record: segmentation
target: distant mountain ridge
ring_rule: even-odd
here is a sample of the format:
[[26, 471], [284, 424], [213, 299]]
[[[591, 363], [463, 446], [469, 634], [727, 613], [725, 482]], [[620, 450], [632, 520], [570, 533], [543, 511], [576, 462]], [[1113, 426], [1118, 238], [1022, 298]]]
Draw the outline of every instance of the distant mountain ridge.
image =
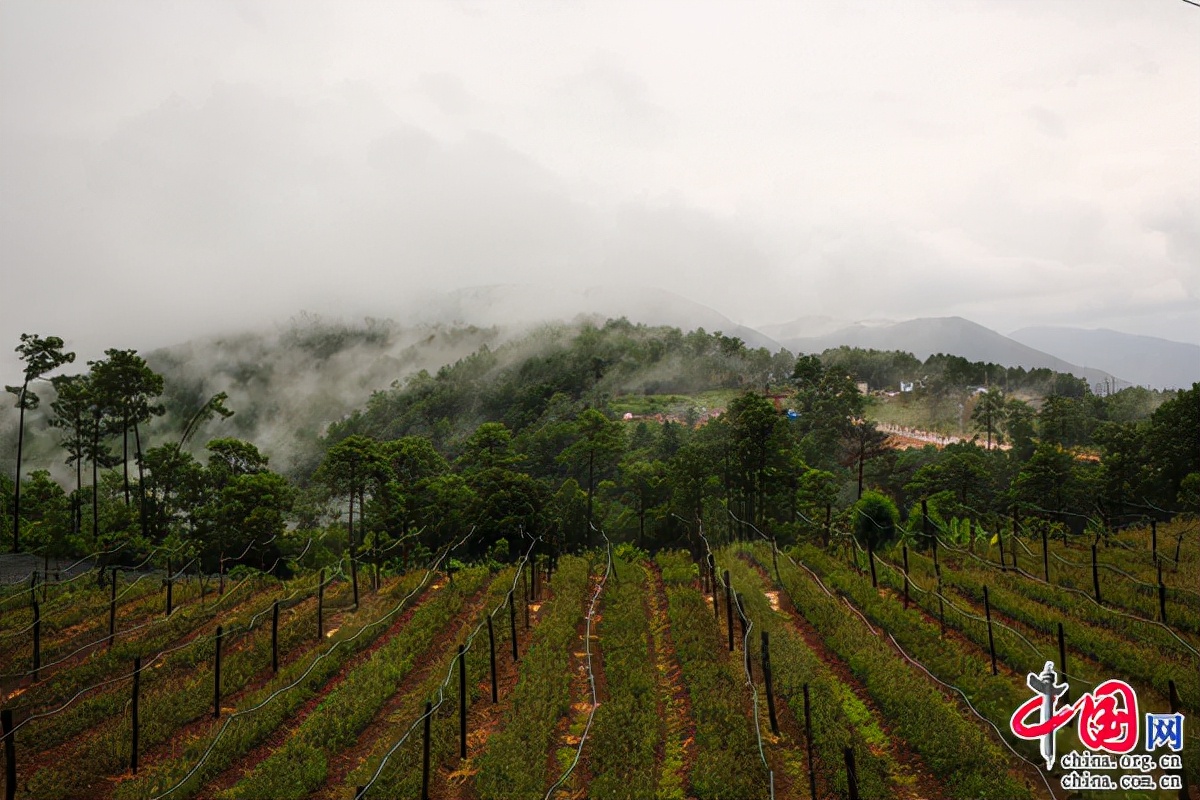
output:
[[[1046, 368], [1083, 378], [1092, 384], [1114, 381], [1118, 387], [1130, 385], [1129, 381], [1092, 366], [1084, 367], [1021, 343], [983, 326], [960, 317], [922, 318], [893, 323], [879, 322], [854, 323], [823, 334], [784, 339], [782, 344], [795, 352], [816, 353], [843, 345], [870, 349], [907, 351], [922, 360], [935, 353], [959, 355], [971, 361], [990, 362], [1009, 367]], [[786, 329], [787, 324], [771, 329]]]
[[1200, 379], [1200, 346], [1154, 337], [1129, 334], [1103, 329], [1041, 326], [1023, 328], [1008, 335], [1011, 339], [1041, 350], [1055, 353], [1071, 361], [1103, 369], [1120, 375], [1136, 384], [1156, 388], [1188, 388]]

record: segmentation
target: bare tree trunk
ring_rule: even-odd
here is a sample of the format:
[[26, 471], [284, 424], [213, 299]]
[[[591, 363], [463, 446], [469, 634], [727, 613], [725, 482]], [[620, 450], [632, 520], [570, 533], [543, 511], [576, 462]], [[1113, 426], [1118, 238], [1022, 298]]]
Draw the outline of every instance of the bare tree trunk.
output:
[[20, 508], [21, 468], [23, 445], [23, 423], [25, 407], [25, 399], [28, 381], [22, 387], [19, 399], [19, 425], [16, 476], [14, 492], [13, 529], [13, 542], [12, 553], [20, 552], [19, 536], [20, 518]]
[[122, 422], [123, 454], [122, 460], [123, 468], [123, 477], [124, 499], [125, 505], [128, 506], [130, 502], [129, 475], [128, 466], [128, 421], [126, 417], [123, 417]]
[[134, 424], [135, 441], [139, 487], [139, 519], [142, 536], [147, 538], [146, 515], [146, 502], [144, 478], [144, 469], [142, 461], [142, 454], [140, 442], [140, 434], [137, 421], [135, 419]]

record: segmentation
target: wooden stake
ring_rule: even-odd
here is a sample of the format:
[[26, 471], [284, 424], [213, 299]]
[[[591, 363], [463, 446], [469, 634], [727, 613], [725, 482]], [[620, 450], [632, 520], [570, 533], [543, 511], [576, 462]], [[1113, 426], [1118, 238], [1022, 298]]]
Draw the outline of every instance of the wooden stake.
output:
[[427, 701], [425, 707], [423, 731], [423, 748], [422, 787], [421, 796], [422, 800], [429, 800], [428, 786], [429, 784], [430, 760], [430, 728], [432, 712], [432, 706], [431, 702]]
[[515, 612], [515, 597], [511, 589], [508, 596], [508, 602], [510, 622], [510, 631], [513, 661], [515, 664], [519, 660], [518, 651], [518, 644], [516, 631]]
[[114, 642], [115, 631], [116, 607], [117, 595], [117, 572], [115, 566], [112, 570], [112, 584], [109, 613], [109, 628], [107, 644], [110, 650]]
[[775, 704], [773, 695], [772, 674], [769, 652], [769, 634], [765, 630], [761, 632], [761, 647], [762, 667], [771, 729], [774, 734], [778, 735], [779, 731]]
[[1043, 545], [1043, 547], [1044, 580], [1048, 583], [1050, 582], [1048, 564], [1049, 553], [1048, 552], [1048, 531], [1043, 523], [1041, 532]]
[[460, 752], [460, 758], [467, 759], [467, 706], [465, 652], [463, 645], [458, 645], [459, 676], [459, 687], [460, 691], [459, 702]]
[[141, 656], [135, 656], [134, 660], [133, 683], [131, 706], [132, 735], [131, 740], [131, 771], [135, 776], [138, 772], [139, 744], [139, 704], [140, 684]]
[[730, 581], [730, 574], [728, 570], [724, 570], [723, 574], [727, 604], [727, 614], [728, 646], [729, 652], [734, 652], [733, 614], [733, 596]]
[[[1065, 641], [1063, 623], [1057, 622], [1057, 633], [1060, 661], [1059, 668], [1059, 672], [1064, 675], [1068, 674], [1066, 658]], [[1068, 684], [1068, 688], [1064, 694], [1063, 698], [1064, 702], [1069, 702], [1070, 694]]]
[[854, 753], [852, 746], [844, 748], [844, 756], [847, 773], [847, 779], [849, 796], [850, 800], [858, 800], [858, 784]]
[[323, 628], [323, 602], [325, 583], [325, 570], [321, 569], [319, 573], [319, 580], [317, 590], [317, 627], [318, 641], [322, 640], [324, 635]]
[[0, 712], [0, 729], [3, 735], [5, 759], [6, 783], [6, 800], [15, 800], [17, 784], [16, 773], [15, 739], [12, 710], [5, 709]]
[[990, 610], [990, 604], [988, 586], [983, 587], [984, 593], [985, 611], [991, 660], [991, 668], [993, 676], [997, 675], [997, 668], [993, 634]]
[[805, 734], [808, 771], [810, 787], [810, 800], [817, 800], [817, 793], [814, 764], [813, 742], [811, 718], [811, 710], [809, 684], [804, 682], [803, 689], [805, 725]]
[[221, 657], [221, 648], [223, 632], [222, 626], [218, 625], [216, 629], [215, 646], [214, 679], [214, 705], [213, 718], [216, 719], [220, 717], [220, 709], [221, 693], [220, 689]]
[[489, 642], [490, 670], [491, 686], [491, 697], [494, 705], [498, 700], [498, 694], [494, 634], [492, 617], [489, 613], [487, 617], [487, 623]]
[[40, 610], [38, 602], [33, 602], [33, 681], [38, 682], [41, 658], [40, 650], [41, 630]]

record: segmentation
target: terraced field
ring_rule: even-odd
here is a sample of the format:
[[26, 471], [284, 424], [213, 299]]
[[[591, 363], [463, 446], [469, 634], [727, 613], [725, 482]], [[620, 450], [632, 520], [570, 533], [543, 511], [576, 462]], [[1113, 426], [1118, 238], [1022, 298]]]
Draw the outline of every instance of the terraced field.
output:
[[[1062, 761], [1047, 771], [1037, 743], [1013, 735], [1009, 718], [1032, 696], [1025, 677], [1053, 660], [1075, 699], [1111, 678], [1128, 682], [1144, 712], [1200, 712], [1199, 596], [1191, 592], [1200, 554], [1163, 531], [1167, 619], [1159, 619], [1158, 564], [1144, 557], [1138, 533], [1105, 550], [1101, 603], [1091, 595], [1091, 553], [1056, 545], [1052, 582], [1045, 582], [1035, 536], [1012, 542], [1018, 563], [942, 543], [937, 551], [898, 546], [876, 553], [802, 545], [777, 551], [766, 539], [716, 547], [698, 531], [692, 552], [662, 552], [651, 558], [613, 546], [552, 561], [530, 549], [502, 570], [473, 566], [447, 573], [447, 551], [425, 566], [354, 595], [339, 571], [282, 582], [260, 577], [231, 583], [218, 596], [180, 578], [171, 615], [166, 615], [160, 581], [119, 583], [113, 637], [108, 637], [113, 590], [88, 581], [56, 588], [40, 606], [39, 675], [32, 675], [32, 608], [25, 590], [4, 593], [0, 662], [16, 779], [4, 789], [19, 798], [579, 798], [1049, 798], [1123, 796], [1065, 789]], [[1200, 748], [1186, 738], [1181, 761], [1196, 798]], [[1073, 724], [1058, 733], [1058, 755], [1083, 749]], [[1176, 771], [1155, 767], [1145, 773], [1169, 784]], [[1169, 787], [1127, 796], [1179, 797]]]

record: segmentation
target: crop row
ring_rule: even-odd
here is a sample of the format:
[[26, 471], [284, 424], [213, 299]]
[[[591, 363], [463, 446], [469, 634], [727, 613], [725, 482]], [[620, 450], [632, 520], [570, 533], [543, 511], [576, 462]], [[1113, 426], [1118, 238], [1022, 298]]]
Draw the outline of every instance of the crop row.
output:
[[[895, 650], [878, 635], [864, 635], [863, 623], [832, 596], [828, 595], [808, 576], [781, 559], [780, 563], [781, 583], [799, 612], [811, 623], [828, 647], [844, 660], [865, 686], [880, 710], [895, 724], [896, 731], [923, 757], [933, 774], [943, 781], [949, 796], [969, 798], [1013, 798], [1030, 796], [1028, 788], [1009, 774], [1010, 761], [1002, 750], [975, 724], [969, 721], [956, 703], [948, 699], [917, 668], [897, 656]], [[929, 648], [943, 646], [936, 629], [920, 631], [920, 619], [904, 614], [888, 614], [891, 619], [883, 627], [898, 637], [906, 630], [914, 633], [907, 638]], [[838, 576], [829, 558], [810, 546], [802, 546], [796, 556], [805, 562], [820, 564], [831, 579]], [[860, 608], [883, 613], [881, 597], [853, 596]], [[761, 545], [749, 550], [764, 566], [770, 561], [769, 550]], [[959, 652], [948, 653], [961, 671], [972, 661]]]
[[[998, 660], [1013, 669], [1018, 676], [1035, 670], [1047, 660], [1055, 661], [1062, 677], [1067, 678], [1074, 694], [1092, 688], [1113, 675], [1077, 656], [1086, 654], [1073, 644], [1068, 648], [1066, 671], [1055, 649], [1055, 642], [1048, 636], [1039, 643], [1038, 632], [1030, 632], [1025, 636], [995, 621], [992, 638], [989, 642], [984, 611], [967, 595], [952, 591], [939, 605], [936, 585], [924, 586], [910, 574], [912, 602], [933, 616], [943, 615], [947, 627], [955, 629], [985, 652], [993, 645]], [[899, 569], [881, 562], [878, 573], [880, 583], [889, 586], [898, 592], [903, 591], [903, 577]], [[1200, 770], [1200, 752], [1183, 754], [1189, 770]], [[1082, 626], [1070, 625], [1063, 630], [1070, 632], [1064, 641], [1071, 642], [1080, 637]], [[1010, 705], [1027, 699], [1018, 682], [1010, 700]], [[998, 709], [994, 721], [1002, 730], [1007, 731], [1003, 709]], [[943, 576], [952, 575], [952, 571], [943, 569]], [[1139, 682], [1132, 676], [1126, 675], [1135, 685]], [[994, 597], [989, 585], [989, 601]], [[916, 561], [910, 553], [910, 566]], [[1142, 694], [1143, 703], [1150, 698]], [[1075, 736], [1073, 727], [1068, 735]]]
[[185, 639], [230, 610], [278, 592], [276, 582], [262, 579], [247, 579], [244, 583], [238, 584], [217, 601], [206, 605], [194, 604], [184, 607], [170, 617], [161, 619], [131, 635], [113, 637], [111, 646], [97, 644], [85, 658], [66, 663], [20, 697], [13, 707], [29, 711], [56, 706], [113, 675], [129, 672], [134, 656], [156, 653], [175, 643]]
[[[425, 701], [433, 704], [430, 726], [430, 753], [432, 769], [459, 757], [459, 711], [457, 647], [451, 646], [438, 661], [428, 676], [394, 715], [398, 723], [387, 725], [389, 734], [376, 740], [369, 756], [347, 776], [347, 782], [356, 786], [370, 786], [365, 796], [386, 798], [419, 796], [422, 777], [422, 740], [417, 729], [423, 715]], [[453, 645], [463, 646], [467, 674], [466, 683], [468, 708], [481, 700], [488, 686], [490, 669], [488, 637], [484, 629], [488, 615], [505, 624], [492, 624], [497, 658], [503, 657], [510, 640], [510, 627], [499, 613], [507, 607], [506, 601], [514, 587], [515, 570], [507, 569], [498, 574], [489, 587], [479, 616], [464, 620], [453, 641]], [[513, 591], [512, 602], [518, 602]]]
[[[969, 558], [961, 558], [962, 551], [941, 552], [940, 563], [947, 586], [954, 586], [960, 583], [985, 585], [1012, 592], [1038, 604], [1061, 619], [1084, 623], [1096, 630], [1129, 643], [1142, 643], [1184, 659], [1194, 658], [1194, 644], [1163, 625], [1150, 620], [1135, 617], [1106, 605], [1096, 604], [1089, 593], [1075, 591], [1010, 571], [1003, 571], [987, 562]], [[935, 581], [935, 567], [931, 557], [916, 550], [909, 550], [910, 574], [915, 580]], [[889, 555], [893, 562], [898, 558], [898, 551], [893, 550]]]
[[[174, 653], [160, 665], [143, 669], [141, 676], [139, 740], [143, 752], [169, 740], [184, 727], [213, 713], [213, 666], [215, 636], [206, 635], [195, 639], [192, 646]], [[87, 780], [123, 772], [131, 759], [130, 721], [124, 714], [129, 695], [123, 691], [103, 694], [82, 705], [79, 713], [71, 719], [70, 731], [91, 720], [93, 728], [64, 761], [47, 766], [32, 777], [30, 784], [39, 796], [55, 797], [59, 791], [72, 792]], [[260, 624], [256, 630], [222, 651], [221, 696], [227, 699], [244, 688], [271, 665], [271, 645], [269, 632]], [[285, 654], [313, 640], [314, 627], [308, 615], [293, 614], [282, 618], [279, 633], [279, 648]], [[243, 623], [251, 616], [252, 608], [239, 615]], [[64, 732], [56, 729], [54, 739]]]
[[642, 569], [653, 584], [648, 590], [646, 596], [659, 694], [663, 704], [663, 745], [656, 797], [660, 800], [682, 800], [686, 795], [687, 773], [687, 758], [689, 753], [691, 717], [672, 641], [670, 636], [665, 593], [659, 586], [651, 565], [643, 564]]
[[700, 799], [728, 797], [750, 798], [767, 796], [767, 778], [760, 763], [753, 723], [747, 716], [743, 674], [740, 665], [734, 664], [718, 644], [719, 632], [714, 616], [701, 593], [689, 584], [696, 571], [684, 553], [660, 553], [656, 559], [662, 568], [668, 599], [668, 612], [672, 636], [691, 703], [696, 729], [696, 761], [690, 778], [693, 792]]
[[[42, 665], [53, 663], [82, 647], [107, 637], [109, 618], [109, 600], [104, 602], [70, 608], [63, 615], [53, 616], [41, 615], [40, 634], [40, 656]], [[135, 632], [165, 619], [165, 606], [160, 587], [152, 585], [156, 582], [147, 577], [127, 587], [128, 593], [118, 597], [116, 617], [117, 635], [127, 637]], [[0, 678], [9, 680], [20, 676], [32, 667], [33, 649], [33, 634], [31, 629], [10, 637], [5, 643], [4, 654], [0, 661], [9, 672]], [[175, 605], [182, 608], [191, 597], [181, 592], [172, 594]], [[197, 589], [193, 597], [200, 597]]]
[[[982, 574], [969, 568], [942, 569], [942, 582], [956, 593], [974, 603], [982, 604], [985, 581], [989, 591], [989, 599], [992, 609], [1049, 637], [1057, 637], [1057, 624], [1062, 623], [1073, 649], [1122, 676], [1151, 687], [1163, 697], [1168, 696], [1168, 681], [1175, 680], [1183, 707], [1194, 710], [1200, 710], [1200, 662], [1180, 652], [1178, 646], [1161, 628], [1128, 620], [1105, 627], [1089, 624], [1069, 624], [1075, 620], [1090, 621], [1097, 608], [1086, 599], [1063, 591], [1051, 592], [1045, 585], [1002, 573]], [[910, 552], [910, 570], [915, 563], [926, 576], [932, 572], [932, 561]]]
[[[180, 749], [131, 780], [120, 783], [113, 794], [118, 800], [155, 797], [169, 790], [173, 800], [190, 797], [230, 766], [235, 760], [262, 742], [312, 697], [357, 654], [366, 650], [388, 631], [401, 611], [419, 602], [418, 609], [438, 601], [440, 592], [427, 601], [421, 601], [421, 594], [427, 592], [432, 574], [409, 573], [386, 592], [365, 599], [354, 620], [326, 634], [328, 645], [316, 656], [295, 661], [281, 668], [278, 675], [261, 688], [242, 698], [237, 712], [211, 724], [182, 743]], [[359, 624], [358, 617], [369, 620]]]
[[[180, 647], [162, 655], [145, 659], [140, 676], [142, 717], [141, 740], [146, 747], [157, 741], [155, 728], [161, 727], [163, 736], [169, 735], [172, 726], [196, 717], [212, 706], [211, 666], [214, 657], [215, 637], [209, 634], [196, 636]], [[251, 596], [220, 618], [231, 635], [223, 641], [224, 659], [222, 677], [222, 693], [224, 697], [237, 690], [253, 675], [270, 663], [269, 618], [265, 617], [272, 604], [258, 604], [259, 596]], [[85, 698], [29, 727], [22, 737], [22, 745], [35, 751], [53, 747], [86, 730], [97, 728], [104, 730], [116, 726], [128, 701], [129, 682], [118, 681], [88, 694]], [[285, 614], [281, 615], [279, 650], [284, 654], [306, 639], [312, 640], [315, 629], [307, 615]], [[238, 631], [244, 631], [245, 641], [240, 648], [235, 644]], [[110, 751], [115, 755], [119, 748], [113, 746]], [[162, 713], [154, 710], [161, 703]]]
[[[26, 628], [32, 623], [33, 617], [31, 601], [17, 603], [24, 597], [38, 600], [43, 636], [49, 636], [57, 632], [67, 630], [85, 620], [106, 613], [111, 600], [111, 587], [98, 587], [92, 574], [80, 578], [73, 584], [64, 584], [61, 590], [43, 601], [43, 586], [31, 593], [27, 588], [12, 598], [0, 617], [0, 636], [7, 637], [1, 641], [9, 641], [13, 630]], [[146, 573], [118, 588], [118, 610], [137, 603], [162, 591], [160, 573]]]
[[[885, 755], [889, 740], [866, 706], [817, 654], [812, 651], [783, 614], [773, 611], [764, 594], [764, 586], [758, 574], [740, 559], [726, 555], [719, 559], [720, 566], [730, 570], [732, 586], [741, 588], [744, 607], [760, 629], [768, 633], [775, 695], [785, 701], [796, 719], [803, 720], [805, 716], [804, 686], [808, 685], [814, 751], [818, 784], [841, 797], [849, 792], [843, 758], [844, 748], [853, 747], [855, 751], [859, 794], [865, 797], [885, 797], [892, 793], [889, 777], [896, 765]], [[761, 638], [756, 642], [751, 637], [752, 658], [761, 659]]]
[[592, 796], [610, 798], [652, 797], [656, 794], [656, 754], [663, 737], [664, 724], [658, 709], [656, 670], [649, 651], [651, 640], [648, 615], [643, 600], [647, 591], [646, 573], [640, 566], [614, 558], [614, 573], [605, 592], [601, 633], [604, 668], [608, 697], [596, 712], [591, 742], [591, 766], [593, 779], [589, 791]]
[[[1161, 613], [1157, 573], [1152, 566], [1147, 575], [1140, 575], [1129, 570], [1098, 557], [1098, 569], [1093, 577], [1089, 553], [1083, 554], [1082, 559], [1062, 559], [1052, 550], [1049, 565], [1050, 582], [1056, 586], [1094, 597], [1096, 583], [1099, 584], [1101, 600], [1104, 604], [1148, 620], [1160, 620]], [[1196, 642], [1195, 635], [1200, 632], [1200, 598], [1194, 588], [1180, 587], [1167, 571], [1163, 576], [1164, 586], [1162, 598], [1169, 624], [1176, 630], [1186, 632]], [[1019, 566], [1035, 580], [1044, 580], [1045, 568], [1040, 551], [1031, 558], [1022, 550], [1022, 557], [1018, 562]], [[1006, 553], [1006, 564], [1012, 566], [1012, 556]]]
[[489, 575], [486, 568], [476, 567], [459, 571], [454, 582], [441, 590], [436, 601], [423, 605], [399, 634], [371, 654], [368, 659], [347, 673], [337, 685], [272, 754], [222, 796], [233, 799], [268, 798], [295, 800], [306, 797], [325, 781], [330, 757], [353, 743], [416, 665], [418, 657], [427, 649], [439, 633], [463, 608], [473, 595], [482, 588]]
[[582, 615], [582, 606], [589, 583], [589, 562], [582, 558], [563, 556], [553, 580], [554, 597], [543, 609], [542, 619], [534, 633], [530, 648], [523, 658], [518, 683], [514, 691], [510, 712], [506, 715], [500, 732], [491, 737], [486, 750], [478, 760], [477, 791], [484, 800], [507, 798], [542, 798], [547, 786], [547, 755], [556, 721], [568, 711], [570, 702], [569, 648], [577, 636], [576, 627]]

